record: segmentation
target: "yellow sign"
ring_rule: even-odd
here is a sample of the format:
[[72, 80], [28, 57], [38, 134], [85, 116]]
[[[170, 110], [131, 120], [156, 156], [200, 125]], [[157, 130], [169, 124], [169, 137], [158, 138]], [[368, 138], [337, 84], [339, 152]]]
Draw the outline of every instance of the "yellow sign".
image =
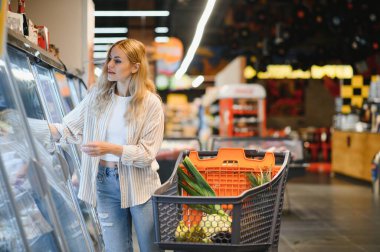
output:
[[6, 31], [6, 27], [7, 9], [7, 1], [5, 0], [0, 0], [0, 40], [0, 57], [2, 57], [5, 50], [6, 36], [7, 35]]
[[[319, 66], [313, 65], [310, 70], [305, 71], [298, 69], [294, 69], [289, 65], [267, 65], [267, 72], [258, 72], [257, 75], [258, 79], [321, 79], [325, 76], [332, 78], [344, 79], [348, 79], [352, 78], [353, 74], [353, 68], [349, 65], [331, 65]], [[256, 72], [251, 66], [247, 66], [244, 71], [245, 77], [254, 77], [253, 70], [255, 74]]]
[[332, 78], [344, 79], [348, 79], [353, 77], [353, 68], [349, 65], [331, 65], [319, 66], [313, 65], [311, 69], [312, 78], [316, 79], [320, 79], [324, 77], [325, 76]]
[[244, 69], [244, 73], [243, 73], [245, 78], [247, 79], [251, 79], [252, 78], [256, 75], [256, 71], [255, 70], [252, 66], [248, 66]]

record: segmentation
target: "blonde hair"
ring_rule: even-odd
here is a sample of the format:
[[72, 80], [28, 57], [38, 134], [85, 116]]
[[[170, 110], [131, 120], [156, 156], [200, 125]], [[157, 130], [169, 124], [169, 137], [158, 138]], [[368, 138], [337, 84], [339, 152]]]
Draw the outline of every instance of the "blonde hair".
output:
[[97, 115], [100, 115], [103, 111], [113, 95], [109, 92], [117, 83], [113, 81], [108, 81], [108, 64], [110, 60], [110, 56], [111, 50], [115, 47], [117, 47], [123, 51], [126, 55], [131, 64], [140, 63], [137, 73], [131, 73], [131, 78], [128, 89], [131, 99], [128, 109], [125, 114], [124, 117], [127, 121], [138, 116], [141, 110], [143, 100], [148, 91], [157, 94], [155, 85], [149, 78], [149, 67], [145, 47], [140, 41], [133, 39], [126, 39], [117, 42], [110, 47], [107, 54], [107, 58], [102, 70], [102, 73], [96, 85], [97, 87], [97, 93], [94, 106], [94, 110]]

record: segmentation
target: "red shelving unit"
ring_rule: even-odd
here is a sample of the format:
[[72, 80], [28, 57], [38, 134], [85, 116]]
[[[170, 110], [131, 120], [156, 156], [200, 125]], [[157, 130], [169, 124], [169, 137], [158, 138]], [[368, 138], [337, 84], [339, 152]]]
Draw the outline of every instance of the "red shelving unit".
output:
[[265, 103], [266, 93], [264, 88], [258, 84], [234, 84], [232, 85], [224, 85], [219, 91], [219, 107], [220, 125], [219, 132], [220, 136], [238, 136], [242, 137], [259, 136], [265, 136], [266, 130], [266, 120]]

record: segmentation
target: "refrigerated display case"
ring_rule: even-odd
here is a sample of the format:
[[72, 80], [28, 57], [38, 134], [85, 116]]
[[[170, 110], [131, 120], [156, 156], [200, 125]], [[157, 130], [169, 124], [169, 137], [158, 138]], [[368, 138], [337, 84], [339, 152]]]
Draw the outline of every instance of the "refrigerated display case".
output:
[[64, 239], [67, 244], [68, 249], [72, 251], [93, 251], [94, 247], [82, 216], [76, 194], [72, 184], [67, 162], [64, 158], [62, 154], [50, 140], [51, 136], [49, 131], [45, 113], [37, 90], [36, 81], [31, 70], [31, 63], [42, 63], [30, 54], [26, 54], [25, 51], [11, 43], [8, 47], [8, 51], [10, 62], [10, 71], [14, 79], [14, 83], [16, 87], [28, 120], [27, 121], [32, 133], [36, 147], [36, 151], [40, 160], [46, 179], [44, 182], [51, 192], [53, 204], [57, 211], [57, 215], [60, 222], [64, 223], [62, 230], [64, 235]]
[[6, 62], [0, 58], [0, 77], [1, 81], [0, 90], [0, 142], [1, 184], [0, 223], [1, 251], [47, 251], [68, 250], [68, 246], [66, 240], [63, 235], [63, 228], [61, 224], [57, 210], [54, 206], [50, 189], [42, 180], [46, 180], [46, 176], [38, 162], [36, 162], [36, 153], [33, 142], [30, 137], [26, 123], [23, 110], [15, 93], [16, 91], [11, 83], [10, 74], [6, 67]]
[[25, 110], [29, 125], [36, 140], [38, 146], [37, 150], [43, 166], [49, 184], [52, 188], [53, 199], [58, 210], [58, 214], [65, 224], [63, 227], [68, 246], [72, 250], [79, 248], [88, 251], [92, 246], [91, 241], [79, 209], [78, 202], [76, 198], [69, 174], [67, 169], [68, 165], [50, 140], [50, 133], [48, 129], [47, 119], [37, 91], [36, 83], [30, 68], [29, 60], [24, 53], [9, 47], [8, 50], [11, 66], [11, 70], [22, 101], [23, 106]]
[[[29, 94], [26, 92], [21, 93], [22, 97], [33, 101], [37, 105], [28, 107], [28, 115], [34, 115], [34, 118], [46, 118], [49, 123], [62, 122], [62, 118], [67, 112], [64, 107], [65, 103], [61, 96], [56, 82], [55, 73], [57, 72], [66, 76], [71, 89], [75, 89], [75, 92], [70, 93], [83, 95], [77, 99], [81, 101], [87, 92], [86, 87], [81, 79], [69, 73], [64, 71], [63, 66], [45, 51], [37, 48], [22, 36], [9, 31], [8, 36], [8, 44], [9, 52], [18, 55], [18, 61], [24, 63], [23, 67], [11, 69], [19, 78], [29, 80]], [[59, 144], [56, 149], [60, 157], [64, 157], [64, 165], [68, 167], [69, 173], [73, 184], [72, 197], [76, 198], [80, 180], [79, 176], [80, 162], [80, 154], [75, 145]], [[93, 245], [96, 251], [104, 251], [104, 246], [96, 211], [92, 206], [82, 201], [78, 200], [81, 212], [82, 213], [92, 240]], [[28, 120], [36, 125], [36, 120]], [[14, 58], [12, 55], [12, 61], [16, 61]], [[33, 98], [27, 96], [32, 96]]]

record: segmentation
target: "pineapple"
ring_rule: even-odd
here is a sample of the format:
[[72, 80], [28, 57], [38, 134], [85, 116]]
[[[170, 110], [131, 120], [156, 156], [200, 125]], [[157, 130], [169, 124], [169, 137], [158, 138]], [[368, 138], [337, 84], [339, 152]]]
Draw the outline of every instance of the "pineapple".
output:
[[224, 231], [231, 232], [231, 230], [232, 220], [230, 216], [226, 215], [220, 216], [222, 215], [216, 214], [205, 214], [207, 215], [203, 216], [199, 224], [199, 225], [204, 231], [208, 237], [219, 232]]

